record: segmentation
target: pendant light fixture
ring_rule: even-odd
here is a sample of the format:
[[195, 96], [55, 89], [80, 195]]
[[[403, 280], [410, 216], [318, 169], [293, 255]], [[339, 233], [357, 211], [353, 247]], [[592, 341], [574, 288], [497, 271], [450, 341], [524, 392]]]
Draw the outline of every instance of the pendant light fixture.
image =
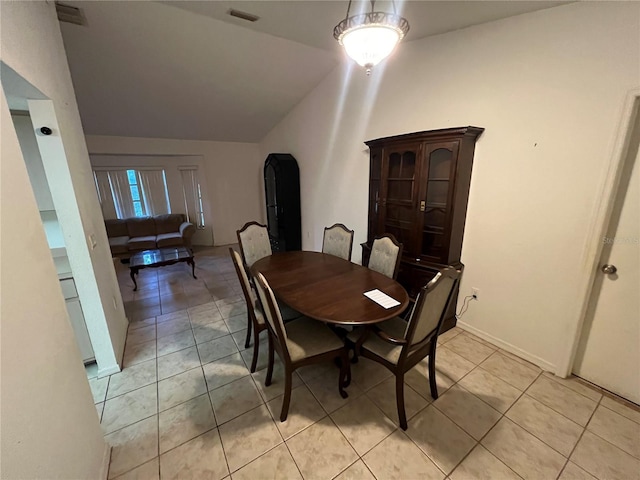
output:
[[366, 74], [370, 75], [372, 68], [385, 58], [391, 54], [395, 47], [409, 31], [409, 24], [407, 20], [396, 13], [395, 1], [392, 0], [393, 13], [375, 11], [375, 0], [371, 0], [371, 12], [350, 16], [350, 12], [352, 0], [349, 1], [346, 17], [334, 29], [334, 38], [344, 47], [347, 54], [360, 65], [366, 69]]

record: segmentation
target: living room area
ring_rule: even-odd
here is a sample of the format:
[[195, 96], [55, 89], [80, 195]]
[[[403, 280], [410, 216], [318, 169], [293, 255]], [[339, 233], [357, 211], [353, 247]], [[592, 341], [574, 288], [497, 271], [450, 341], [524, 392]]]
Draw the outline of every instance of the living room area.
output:
[[[603, 241], [620, 177], [632, 177], [622, 167], [640, 94], [640, 11], [638, 2], [490, 2], [407, 2], [405, 13], [413, 28], [394, 53], [369, 74], [345, 57], [330, 31], [342, 18], [349, 2], [67, 2], [86, 17], [83, 25], [59, 22], [52, 2], [2, 2], [2, 326], [2, 469], [7, 478], [159, 478], [185, 478], [188, 474], [240, 478], [281, 464], [280, 477], [392, 478], [391, 465], [378, 460], [396, 450], [397, 467], [411, 466], [427, 478], [471, 478], [480, 468], [516, 478], [631, 477], [640, 469], [637, 448], [638, 409], [574, 380], [591, 323], [588, 314]], [[268, 154], [292, 153], [300, 167], [303, 251], [321, 251], [324, 227], [341, 222], [355, 231], [352, 262], [360, 265], [369, 227], [370, 153], [364, 142], [377, 138], [468, 125], [485, 129], [476, 146], [464, 232], [458, 326], [439, 342], [441, 399], [426, 394], [426, 369], [408, 382], [409, 431], [402, 433], [394, 416], [392, 379], [364, 360], [356, 367], [349, 401], [336, 404], [335, 369], [302, 372], [295, 380], [291, 422], [277, 422], [282, 387], [277, 374], [271, 390], [264, 387], [266, 348], [261, 348], [261, 368], [249, 373], [243, 339], [247, 323], [241, 288], [227, 247], [238, 249], [236, 231], [249, 221], [267, 223], [263, 168]], [[28, 111], [45, 173], [61, 179], [51, 196], [77, 294], [65, 298], [43, 218], [52, 219], [32, 185], [11, 113]], [[127, 238], [180, 234], [184, 222], [192, 224], [195, 270], [183, 263], [138, 271], [136, 292], [128, 265], [114, 258], [109, 238]], [[87, 375], [69, 319], [66, 301], [80, 301], [98, 363]], [[109, 231], [104, 220], [126, 221], [139, 215], [185, 215], [164, 231]], [[307, 447], [322, 438], [339, 447], [335, 472], [313, 459]], [[610, 328], [624, 334], [609, 342], [617, 352], [638, 355], [632, 330]], [[251, 25], [226, 13], [231, 8], [256, 12], [262, 18]], [[526, 438], [530, 456], [503, 447]], [[236, 434], [259, 430], [246, 444]], [[464, 301], [475, 289], [481, 290], [479, 301]], [[621, 285], [628, 265], [617, 263]], [[600, 363], [617, 363], [604, 353]]]

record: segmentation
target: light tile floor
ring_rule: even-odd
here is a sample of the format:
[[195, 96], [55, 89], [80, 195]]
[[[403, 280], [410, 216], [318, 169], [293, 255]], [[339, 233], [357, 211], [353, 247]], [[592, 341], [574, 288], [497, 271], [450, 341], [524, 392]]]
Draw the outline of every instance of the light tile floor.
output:
[[106, 440], [113, 446], [109, 479], [256, 479], [260, 478], [351, 479], [470, 479], [474, 478], [515, 479], [640, 479], [640, 410], [604, 395], [576, 379], [560, 379], [456, 327], [439, 338], [437, 375], [440, 397], [434, 402], [429, 393], [426, 362], [421, 363], [406, 376], [406, 406], [410, 427], [405, 433], [397, 427], [393, 377], [384, 368], [366, 359], [353, 366], [353, 381], [346, 400], [338, 396], [336, 368], [330, 364], [303, 368], [296, 373], [288, 421], [278, 422], [283, 390], [281, 365], [277, 364], [272, 387], [264, 387], [266, 350], [263, 337], [257, 373], [249, 374], [251, 351], [243, 348], [247, 316], [241, 293], [226, 247], [196, 252], [196, 281], [185, 264], [139, 272], [139, 292], [133, 292], [127, 268], [119, 268], [119, 278], [130, 323], [122, 373], [96, 379], [95, 367], [87, 370]]

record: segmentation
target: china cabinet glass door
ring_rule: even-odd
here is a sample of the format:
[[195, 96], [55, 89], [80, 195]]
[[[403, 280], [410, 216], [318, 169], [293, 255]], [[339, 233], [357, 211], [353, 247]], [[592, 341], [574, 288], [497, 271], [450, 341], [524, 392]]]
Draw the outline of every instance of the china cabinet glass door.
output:
[[420, 208], [421, 216], [419, 224], [419, 255], [427, 259], [446, 262], [448, 240], [453, 196], [452, 180], [455, 175], [455, 160], [457, 156], [458, 142], [447, 142], [445, 143], [430, 144], [425, 146], [425, 160], [422, 174], [423, 176], [421, 183], [422, 190], [420, 195], [421, 201]]
[[418, 190], [417, 186], [419, 175], [420, 144], [415, 144], [387, 148], [385, 151], [382, 168], [382, 200], [379, 231], [392, 234], [403, 244], [404, 252], [411, 255], [414, 250], [415, 243], [414, 238]]

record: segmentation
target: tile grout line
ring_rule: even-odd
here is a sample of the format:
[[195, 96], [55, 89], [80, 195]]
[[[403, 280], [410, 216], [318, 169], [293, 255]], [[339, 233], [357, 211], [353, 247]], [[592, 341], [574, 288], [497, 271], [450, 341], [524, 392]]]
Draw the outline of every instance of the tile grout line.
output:
[[[560, 381], [561, 379], [560, 377], [556, 377], [553, 373], [549, 372], [543, 372], [543, 376], [548, 379], [553, 381], [558, 384], [566, 388], [579, 395], [592, 401], [597, 401], [582, 393], [569, 387]], [[604, 396], [602, 392], [599, 392], [594, 389], [590, 389], [594, 392], [597, 393], [602, 397]], [[544, 373], [548, 373], [550, 375], [544, 375]]]
[[[372, 474], [376, 478], [367, 465], [363, 457], [392, 435], [397, 431], [401, 430], [397, 424], [390, 418], [386, 414], [375, 402], [368, 394], [375, 388], [392, 377], [388, 377], [372, 386], [367, 390], [362, 390], [362, 396], [366, 397], [382, 414], [386, 418], [390, 420], [394, 426], [394, 429], [388, 434], [384, 436], [381, 440], [377, 442], [362, 455], [358, 453], [353, 445], [335, 422], [330, 413], [327, 414], [345, 438], [349, 444], [356, 453], [365, 466]], [[446, 473], [435, 463], [431, 457], [424, 452], [420, 448], [405, 432], [402, 432], [431, 462], [439, 470], [446, 476]], [[421, 409], [409, 418], [416, 417], [419, 413], [429, 407], [433, 402], [429, 402], [425, 407]], [[334, 413], [341, 409], [346, 407], [346, 404], [331, 412]], [[412, 387], [405, 383], [405, 386], [410, 388], [415, 391]], [[416, 394], [423, 398], [417, 391]]]
[[[292, 452], [287, 442], [287, 440], [285, 440], [283, 435], [281, 433], [282, 439], [283, 437], [283, 442], [285, 446], [299, 473], [301, 478], [305, 479], [304, 478], [302, 471]], [[316, 423], [317, 423], [317, 421], [304, 428], [301, 432], [305, 430]], [[276, 424], [276, 428], [279, 432], [279, 430]], [[267, 410], [270, 412], [270, 411], [267, 406]], [[294, 436], [290, 437], [293, 438], [293, 437]], [[273, 447], [276, 448], [278, 447]]]
[[[239, 467], [232, 471], [229, 466], [228, 468], [230, 476], [251, 463], [267, 454], [279, 446], [286, 442], [283, 437], [278, 428], [274, 425], [281, 439], [281, 441], [256, 457]], [[242, 414], [224, 423], [227, 423], [247, 413], [257, 410], [266, 405], [264, 403], [250, 409]], [[225, 451], [225, 459], [226, 457], [226, 449]], [[269, 413], [268, 408], [267, 409], [267, 413]], [[271, 419], [271, 416], [268, 417]]]
[[[519, 399], [525, 396], [534, 401], [539, 403], [545, 407], [550, 409], [555, 413], [563, 417], [564, 419], [569, 421], [578, 426], [582, 431], [586, 430], [586, 426], [581, 425], [545, 404], [545, 403], [526, 393], [526, 390]], [[506, 417], [515, 424], [519, 426], [549, 447], [566, 458], [568, 458], [563, 453], [559, 451], [554, 447], [550, 445], [544, 440], [528, 430], [528, 429], [511, 418]], [[505, 414], [509, 412], [516, 402], [514, 403]], [[581, 438], [583, 432], [581, 432], [579, 438]], [[594, 410], [591, 415], [596, 412]]]
[[[558, 414], [571, 421], [586, 429], [587, 425], [591, 418], [591, 417], [597, 408], [600, 403], [601, 399], [596, 401], [587, 397], [582, 396], [588, 399], [596, 404], [587, 421], [587, 423], [583, 426], [563, 413], [558, 411], [553, 407], [548, 405], [542, 401], [530, 394], [526, 394], [531, 398], [539, 402], [552, 410]], [[557, 382], [561, 387], [565, 388], [571, 392], [578, 393], [569, 388]], [[533, 383], [525, 390], [525, 393], [528, 392]]]
[[156, 329], [156, 353], [155, 357], [156, 371], [156, 407], [157, 425], [156, 423], [157, 431], [157, 442], [158, 474], [158, 478], [161, 478], [160, 446], [160, 427], [159, 423], [160, 413], [160, 401], [159, 382], [160, 384], [159, 375], [159, 371], [157, 349], [157, 317], [156, 315], [154, 324]]
[[[640, 426], [640, 422], [638, 422], [614, 410], [606, 405], [602, 404], [604, 403], [599, 403], [598, 407], [599, 406], [617, 415], [622, 417], [627, 420], [628, 420], [633, 423]], [[605, 398], [604, 394], [602, 398]], [[628, 408], [630, 407], [625, 407]]]
[[[478, 441], [466, 431], [463, 427], [459, 425], [444, 412], [442, 412], [434, 406], [438, 411], [460, 428], [468, 435], [476, 441], [476, 445], [468, 452], [464, 456], [456, 465], [447, 476], [454, 472], [475, 449], [477, 446], [481, 446], [491, 453], [493, 456], [510, 470], [515, 473], [518, 477], [522, 478], [522, 476], [520, 475], [508, 465], [482, 444], [482, 442], [489, 434], [502, 419], [506, 417], [509, 421], [510, 420], [506, 415], [508, 412], [518, 401], [525, 393], [525, 391], [521, 391], [520, 395], [516, 399], [505, 412], [498, 412], [502, 415], [500, 417], [482, 437]], [[459, 380], [461, 380], [477, 368], [481, 368], [479, 363], [478, 365]], [[539, 372], [537, 377], [530, 383], [533, 384], [541, 374], [543, 372]], [[477, 398], [483, 401], [472, 392], [468, 391]], [[454, 383], [455, 386], [459, 381]], [[528, 430], [524, 429], [529, 433]], [[515, 388], [517, 387], [511, 385]], [[464, 389], [467, 391], [469, 390]], [[486, 372], [489, 373], [491, 372]]]
[[[609, 411], [605, 405], [601, 405], [601, 400], [592, 413], [587, 424], [584, 428], [584, 432], [589, 431], [589, 433], [597, 437], [601, 440], [607, 443], [618, 450], [630, 456], [635, 459], [640, 461], [640, 458], [633, 454], [629, 453], [624, 449], [601, 436], [592, 430], [588, 430], [588, 426], [596, 412], [599, 406], [601, 406]], [[638, 425], [637, 423], [629, 419], [628, 420]], [[624, 418], [627, 418], [619, 414], [618, 414]], [[617, 414], [617, 412], [613, 411], [612, 412]]]
[[[589, 424], [602, 400], [602, 396], [590, 416], [578, 439], [572, 449], [568, 456], [566, 457], [567, 459], [557, 478], [562, 474], [569, 462], [571, 457], [572, 456], [585, 433]], [[591, 474], [591, 472], [588, 472], [585, 468], [584, 470]]]
[[[156, 363], [156, 385], [158, 385], [160, 381], [159, 379], [158, 381], [158, 359], [159, 357], [157, 355], [157, 340], [158, 338], [156, 334], [156, 340], [155, 338], [156, 344], [156, 359], [155, 357]], [[158, 405], [159, 401], [159, 397], [157, 397], [157, 410], [158, 410], [157, 414], [159, 414], [159, 407]], [[156, 332], [157, 330], [157, 320], [155, 324], [156, 326]], [[201, 358], [200, 360], [200, 365], [202, 368]], [[209, 392], [207, 387], [207, 391], [206, 394], [210, 393]], [[199, 352], [196, 347], [196, 350], [198, 353], [199, 356]], [[204, 375], [204, 370], [203, 372], [203, 377]], [[215, 412], [214, 414], [214, 419], [215, 417]], [[192, 333], [193, 335], [193, 331], [192, 329]], [[191, 325], [190, 325], [191, 327], [193, 326]], [[191, 347], [186, 347], [189, 348]], [[175, 352], [170, 352], [173, 353]]]

